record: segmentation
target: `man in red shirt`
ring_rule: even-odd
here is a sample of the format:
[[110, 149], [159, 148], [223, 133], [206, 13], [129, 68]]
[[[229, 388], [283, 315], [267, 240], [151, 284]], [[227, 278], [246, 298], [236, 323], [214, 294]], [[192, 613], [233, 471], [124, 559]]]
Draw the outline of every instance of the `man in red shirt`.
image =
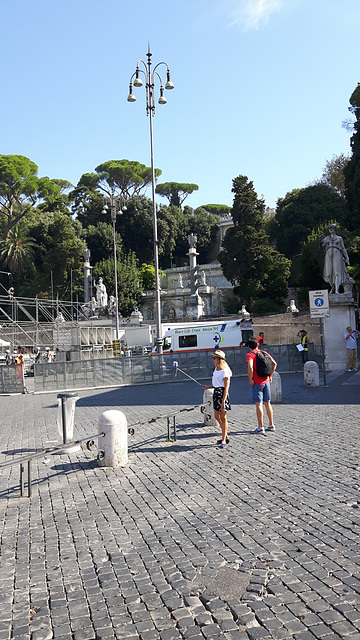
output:
[[273, 423], [273, 412], [271, 404], [271, 398], [270, 385], [272, 377], [277, 365], [276, 361], [268, 354], [272, 362], [272, 369], [271, 374], [265, 377], [261, 377], [257, 375], [256, 366], [256, 354], [261, 352], [257, 345], [257, 341], [255, 337], [249, 339], [248, 344], [250, 351], [246, 356], [248, 375], [249, 381], [252, 388], [252, 399], [256, 406], [256, 413], [258, 422], [258, 426], [252, 433], [266, 435], [263, 424], [263, 405], [264, 403], [269, 422], [268, 431], [275, 431], [275, 427]]
[[260, 348], [265, 344], [264, 341], [264, 333], [260, 331], [259, 336], [257, 339], [257, 347]]

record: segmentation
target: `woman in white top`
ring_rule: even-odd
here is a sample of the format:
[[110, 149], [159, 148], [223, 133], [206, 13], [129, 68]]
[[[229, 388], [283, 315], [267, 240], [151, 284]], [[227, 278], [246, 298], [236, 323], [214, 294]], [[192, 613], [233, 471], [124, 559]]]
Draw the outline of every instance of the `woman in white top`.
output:
[[215, 367], [212, 378], [212, 385], [203, 385], [203, 389], [205, 390], [213, 388], [214, 390], [213, 400], [214, 414], [221, 427], [222, 433], [222, 438], [218, 442], [222, 448], [225, 448], [229, 442], [227, 435], [228, 431], [227, 411], [231, 409], [229, 397], [230, 378], [232, 374], [231, 370], [226, 362], [226, 357], [224, 352], [220, 350], [216, 350], [212, 355]]

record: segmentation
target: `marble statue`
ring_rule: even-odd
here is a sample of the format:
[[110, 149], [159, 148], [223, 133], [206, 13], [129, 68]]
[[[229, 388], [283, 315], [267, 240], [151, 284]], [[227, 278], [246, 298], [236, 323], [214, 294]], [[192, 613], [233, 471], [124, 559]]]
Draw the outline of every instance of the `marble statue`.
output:
[[290, 304], [287, 308], [287, 310], [288, 312], [297, 313], [299, 312], [299, 309], [296, 307], [295, 300], [291, 299], [293, 300], [290, 300]]
[[241, 315], [243, 319], [248, 319], [250, 318], [250, 314], [246, 309], [245, 305], [243, 304], [241, 309], [242, 310], [238, 312], [238, 315]]
[[106, 288], [106, 287], [103, 282], [103, 280], [100, 276], [98, 284], [96, 286], [96, 295], [97, 305], [101, 308], [99, 309], [104, 309], [107, 307], [108, 299]]
[[202, 286], [206, 286], [206, 276], [205, 271], [201, 270], [199, 274], [199, 285]]
[[323, 279], [331, 285], [331, 293], [339, 294], [339, 286], [348, 281], [349, 276], [346, 268], [349, 263], [349, 258], [343, 242], [343, 238], [337, 235], [337, 224], [331, 224], [328, 226], [329, 236], [320, 235], [320, 243], [324, 249], [325, 253], [323, 272]]
[[114, 296], [112, 295], [109, 296], [108, 313], [110, 315], [115, 315], [115, 305], [116, 301]]
[[197, 240], [197, 236], [192, 233], [188, 237], [188, 241], [190, 249], [191, 248], [196, 248]]

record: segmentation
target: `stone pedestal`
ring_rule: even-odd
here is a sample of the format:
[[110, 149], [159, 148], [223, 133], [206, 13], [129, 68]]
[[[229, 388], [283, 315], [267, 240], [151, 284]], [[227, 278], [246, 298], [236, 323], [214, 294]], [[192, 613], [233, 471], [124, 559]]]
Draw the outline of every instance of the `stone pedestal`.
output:
[[323, 319], [324, 327], [325, 361], [325, 371], [341, 370], [345, 370], [347, 355], [344, 335], [348, 326], [355, 327], [355, 303], [351, 294], [329, 294], [330, 316]]

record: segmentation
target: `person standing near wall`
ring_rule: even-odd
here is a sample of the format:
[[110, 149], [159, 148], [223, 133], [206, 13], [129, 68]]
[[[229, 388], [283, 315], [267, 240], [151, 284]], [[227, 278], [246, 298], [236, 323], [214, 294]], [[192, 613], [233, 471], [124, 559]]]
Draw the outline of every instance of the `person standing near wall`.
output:
[[297, 335], [300, 339], [300, 343], [303, 348], [304, 349], [301, 351], [302, 361], [304, 365], [308, 360], [308, 341], [307, 332], [304, 330], [300, 330]]
[[344, 335], [346, 344], [347, 354], [347, 366], [346, 371], [348, 372], [352, 371], [356, 371], [357, 351], [357, 345], [356, 341], [360, 334], [359, 331], [351, 329], [351, 326], [348, 326]]
[[257, 347], [260, 349], [264, 344], [265, 346], [264, 337], [264, 333], [262, 332], [260, 332], [258, 337], [257, 340]]

